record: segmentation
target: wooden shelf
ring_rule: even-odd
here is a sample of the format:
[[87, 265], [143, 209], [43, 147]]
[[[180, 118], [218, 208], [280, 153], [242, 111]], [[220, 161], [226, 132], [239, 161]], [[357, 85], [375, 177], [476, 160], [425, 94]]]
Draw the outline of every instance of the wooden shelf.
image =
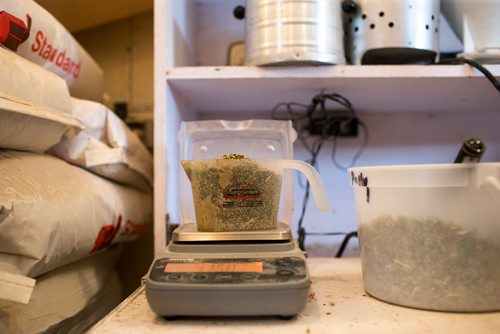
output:
[[[500, 96], [488, 80], [478, 71], [466, 65], [393, 65], [359, 66], [346, 65], [344, 66], [288, 67], [178, 67], [167, 70], [166, 75], [167, 84], [175, 91], [176, 97], [187, 103], [191, 112], [198, 113], [257, 112], [269, 112], [278, 102], [291, 102], [308, 103], [313, 95], [323, 90], [342, 94], [352, 102], [358, 112], [447, 112], [500, 111]], [[500, 77], [500, 65], [488, 65], [487, 67], [496, 77]]]

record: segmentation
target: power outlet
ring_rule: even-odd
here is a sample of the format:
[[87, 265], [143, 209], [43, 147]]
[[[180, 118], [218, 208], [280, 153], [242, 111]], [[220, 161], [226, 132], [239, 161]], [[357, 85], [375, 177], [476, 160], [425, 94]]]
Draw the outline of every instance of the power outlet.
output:
[[311, 135], [324, 135], [329, 136], [352, 137], [358, 137], [358, 129], [359, 123], [357, 118], [353, 118], [344, 116], [334, 117], [323, 119], [312, 120], [307, 127], [307, 129]]

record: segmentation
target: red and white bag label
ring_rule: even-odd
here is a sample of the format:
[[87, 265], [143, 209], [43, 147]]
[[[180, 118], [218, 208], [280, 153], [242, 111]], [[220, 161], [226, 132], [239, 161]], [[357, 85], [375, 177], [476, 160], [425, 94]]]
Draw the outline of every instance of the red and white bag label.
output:
[[19, 18], [4, 10], [0, 10], [0, 43], [9, 49], [16, 52], [20, 44], [21, 44], [28, 39], [31, 27], [31, 18], [29, 14], [26, 14], [26, 22]]
[[54, 72], [63, 72], [62, 76], [66, 78], [67, 82], [71, 83], [79, 77], [81, 70], [81, 61], [77, 52], [70, 53], [70, 49], [59, 49], [54, 45], [51, 42], [43, 32], [42, 30], [38, 30], [34, 37], [34, 41], [31, 45], [30, 51], [38, 57], [40, 61], [50, 62], [52, 67], [55, 67]]
[[56, 18], [35, 2], [31, 0], [0, 0], [0, 43], [25, 58], [42, 66], [65, 80], [72, 96], [101, 102], [104, 89], [103, 71], [94, 60], [81, 46]]

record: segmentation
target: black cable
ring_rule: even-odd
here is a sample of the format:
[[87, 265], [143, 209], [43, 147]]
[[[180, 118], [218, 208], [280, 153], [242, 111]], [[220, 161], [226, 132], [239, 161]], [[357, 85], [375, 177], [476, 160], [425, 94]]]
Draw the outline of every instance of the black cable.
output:
[[498, 92], [500, 92], [500, 82], [492, 73], [479, 63], [467, 58], [461, 58], [463, 61], [465, 63], [476, 68], [478, 70], [485, 75], [486, 78], [491, 82]]
[[[287, 120], [296, 121], [302, 119], [306, 117], [306, 115], [302, 113], [295, 113], [292, 108], [293, 107], [299, 107], [304, 109], [308, 109], [308, 105], [300, 104], [301, 103], [289, 102], [290, 103], [281, 102], [274, 107], [271, 112], [271, 116], [273, 119], [280, 120]], [[277, 113], [279, 108], [285, 106], [288, 114], [288, 116], [292, 116], [283, 118], [277, 117]]]
[[348, 167], [346, 167], [340, 164], [335, 158], [337, 146], [337, 137], [333, 137], [333, 143], [331, 157], [332, 161], [337, 168], [343, 171], [347, 171], [347, 169], [355, 165], [357, 161], [363, 152], [366, 147], [368, 143], [369, 137], [368, 129], [366, 125], [360, 120], [358, 120], [358, 124], [362, 127], [365, 133], [364, 138], [364, 140], [362, 144], [356, 153], [353, 157]]
[[[340, 118], [348, 124], [356, 118], [354, 109], [350, 101], [342, 95], [335, 93], [325, 93], [323, 89], [321, 92], [313, 97], [309, 105], [293, 102], [282, 102], [277, 104], [271, 111], [271, 118], [279, 120], [290, 120], [297, 131], [298, 137], [306, 150], [310, 155], [310, 159], [306, 161], [318, 170], [317, 159], [324, 143], [328, 140], [333, 139], [334, 143], [332, 154], [332, 159], [335, 165], [344, 171], [347, 169], [339, 165], [334, 158], [336, 149], [336, 139], [340, 131], [333, 126], [340, 121], [338, 115], [328, 115], [326, 107], [326, 103], [330, 101], [340, 105], [344, 107], [348, 113], [347, 117]], [[303, 198], [301, 214], [298, 221], [298, 228], [297, 228], [299, 248], [305, 252], [305, 239], [307, 235], [346, 235], [342, 232], [308, 233], [303, 226], [305, 216], [310, 195], [310, 186], [307, 181], [304, 186], [299, 176], [299, 185], [305, 189]], [[361, 121], [357, 120], [363, 129], [365, 134], [364, 142], [351, 161], [351, 166], [354, 165], [368, 143], [368, 130], [365, 124]], [[321, 133], [315, 133], [316, 140], [311, 143], [308, 141], [313, 135], [311, 133], [313, 126], [319, 124], [321, 127]], [[307, 122], [307, 126], [301, 126], [300, 122]], [[279, 112], [284, 110], [285, 115], [281, 116]]]
[[346, 235], [346, 233], [344, 232], [308, 232], [307, 235], [318, 236], [326, 236], [324, 235], [331, 236]]
[[344, 251], [349, 241], [352, 237], [358, 237], [358, 235], [357, 231], [353, 231], [345, 235], [345, 236], [335, 256], [337, 258], [338, 258], [342, 257]]
[[487, 69], [484, 66], [477, 62], [469, 58], [463, 57], [457, 57], [459, 58], [452, 59], [448, 59], [442, 60], [435, 64], [453, 64], [451, 65], [467, 64], [475, 68], [481, 72], [492, 84], [499, 93], [500, 93], [500, 81]]

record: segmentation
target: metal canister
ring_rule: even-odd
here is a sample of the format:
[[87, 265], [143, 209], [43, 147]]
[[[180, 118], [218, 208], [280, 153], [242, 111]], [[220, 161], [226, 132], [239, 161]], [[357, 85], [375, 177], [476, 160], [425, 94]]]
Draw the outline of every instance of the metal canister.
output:
[[393, 64], [416, 63], [432, 63], [437, 59], [439, 48], [439, 34], [440, 0], [349, 0], [350, 6], [345, 6], [346, 1], [344, 1], [344, 11], [348, 9], [344, 16], [347, 34], [346, 43], [346, 55], [352, 64]]
[[245, 65], [273, 65], [308, 64], [345, 64], [341, 7], [341, 0], [247, 0], [246, 7]]

